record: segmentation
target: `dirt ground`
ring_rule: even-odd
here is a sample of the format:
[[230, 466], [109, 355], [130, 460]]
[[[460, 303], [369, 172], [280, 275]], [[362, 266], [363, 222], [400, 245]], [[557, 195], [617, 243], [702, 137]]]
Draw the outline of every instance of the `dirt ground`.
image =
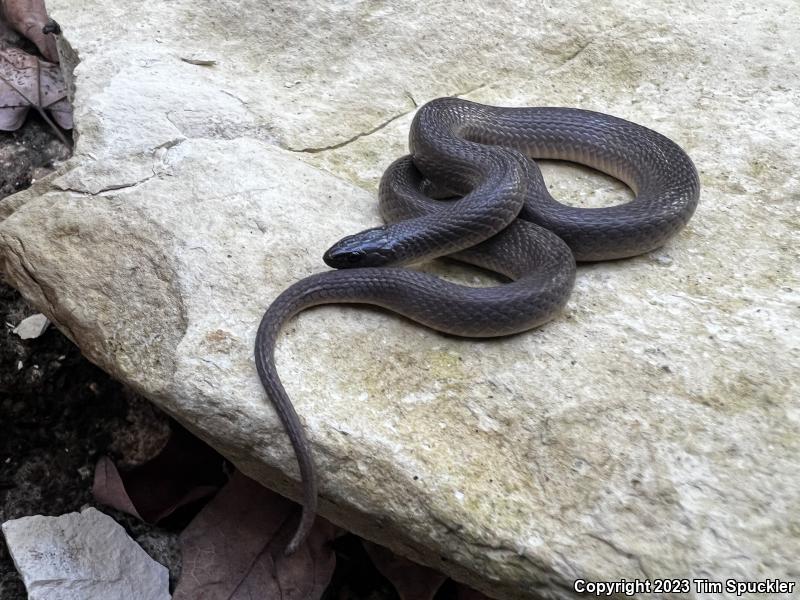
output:
[[[103, 454], [137, 464], [156, 453], [169, 435], [169, 418], [89, 362], [71, 342], [52, 326], [38, 339], [22, 340], [11, 330], [22, 319], [36, 312], [13, 288], [0, 283], [0, 428], [0, 522], [29, 515], [58, 515], [95, 504], [91, 494], [94, 466]], [[67, 158], [68, 152], [38, 116], [32, 115], [21, 129], [15, 132], [0, 132], [0, 201], [51, 171], [55, 162]], [[348, 534], [336, 541], [337, 569], [324, 598], [385, 600], [398, 598], [393, 588], [372, 566], [357, 537]], [[180, 555], [177, 535], [193, 514], [186, 514], [164, 526], [150, 526], [120, 512], [97, 506], [117, 520], [152, 557], [169, 568], [172, 588], [180, 574]], [[4, 542], [0, 540], [0, 600], [24, 600], [27, 595]], [[452, 586], [444, 586], [436, 598], [454, 597]]]

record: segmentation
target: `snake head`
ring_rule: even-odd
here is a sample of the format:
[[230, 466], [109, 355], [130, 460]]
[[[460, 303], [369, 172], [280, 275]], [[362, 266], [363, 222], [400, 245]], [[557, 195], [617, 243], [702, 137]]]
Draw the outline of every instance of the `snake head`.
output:
[[332, 246], [324, 255], [323, 259], [325, 263], [331, 267], [339, 269], [365, 267], [376, 267], [385, 266], [393, 262], [396, 258], [393, 244], [388, 235], [385, 227], [376, 227], [345, 237]]

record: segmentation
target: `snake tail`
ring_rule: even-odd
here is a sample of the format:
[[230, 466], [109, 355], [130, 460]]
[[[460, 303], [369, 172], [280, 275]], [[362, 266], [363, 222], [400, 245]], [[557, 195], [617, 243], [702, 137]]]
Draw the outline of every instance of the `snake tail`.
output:
[[[315, 464], [304, 428], [278, 375], [274, 358], [274, 351], [281, 329], [293, 316], [306, 309], [319, 305], [348, 303], [373, 305], [387, 309], [443, 333], [474, 337], [494, 337], [518, 333], [537, 326], [555, 317], [565, 305], [574, 281], [575, 263], [566, 245], [556, 258], [538, 256], [541, 270], [534, 273], [508, 272], [508, 276], [518, 280], [495, 287], [469, 287], [445, 281], [432, 274], [401, 268], [362, 268], [321, 272], [300, 280], [281, 293], [265, 312], [256, 334], [255, 357], [259, 377], [289, 437], [297, 459], [302, 483], [302, 513], [299, 525], [286, 550], [288, 555], [297, 550], [307, 536], [315, 520], [318, 494]], [[530, 235], [521, 228], [537, 228], [539, 235], [555, 237], [551, 233], [527, 224], [519, 224], [470, 251], [463, 252], [461, 258], [500, 271], [500, 267], [486, 262], [479, 249], [524, 244]], [[495, 325], [499, 316], [510, 311], [516, 318], [505, 327]], [[534, 263], [538, 259], [531, 252], [529, 261]], [[530, 303], [531, 295], [540, 299], [537, 303]]]
[[[576, 262], [621, 259], [658, 249], [687, 224], [697, 205], [700, 189], [698, 172], [688, 155], [675, 143], [653, 130], [619, 118], [587, 110], [561, 107], [492, 107], [456, 98], [439, 98], [418, 109], [409, 132], [409, 155], [396, 160], [383, 175], [379, 191], [380, 210], [386, 224], [343, 238], [324, 255], [325, 263], [338, 269], [306, 277], [283, 291], [265, 313], [256, 335], [255, 360], [263, 386], [289, 436], [298, 461], [302, 487], [303, 509], [298, 528], [286, 551], [295, 552], [312, 528], [318, 503], [314, 461], [304, 428], [275, 370], [274, 349], [282, 326], [300, 311], [319, 304], [358, 303], [382, 307], [438, 331], [458, 336], [479, 338], [510, 335], [536, 327], [554, 318], [566, 303], [574, 283]], [[550, 195], [535, 159], [570, 160], [601, 171], [624, 182], [635, 195], [632, 201], [600, 208], [585, 208], [562, 204]], [[478, 266], [511, 280], [495, 286], [474, 288], [452, 283], [427, 273], [397, 267], [444, 256]]]

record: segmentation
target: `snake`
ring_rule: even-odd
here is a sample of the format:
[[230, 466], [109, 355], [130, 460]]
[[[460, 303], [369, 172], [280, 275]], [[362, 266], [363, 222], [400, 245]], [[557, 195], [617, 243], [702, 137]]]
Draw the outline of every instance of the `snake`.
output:
[[[334, 269], [306, 276], [280, 293], [263, 314], [255, 339], [255, 365], [262, 384], [290, 440], [298, 463], [302, 489], [302, 509], [297, 527], [285, 550], [290, 555], [302, 545], [313, 525], [317, 509], [318, 487], [314, 460], [302, 423], [277, 373], [274, 356], [280, 330], [295, 314], [316, 305], [350, 303], [376, 305], [440, 332], [464, 337], [487, 338], [521, 333], [554, 319], [564, 307], [575, 282], [576, 263], [621, 259], [647, 253], [662, 246], [688, 223], [697, 206], [700, 189], [698, 173], [688, 154], [673, 141], [651, 129], [608, 114], [568, 107], [495, 107], [453, 97], [432, 99], [417, 110], [409, 132], [409, 154], [394, 161], [384, 172], [377, 191], [383, 224], [341, 239], [324, 254], [324, 262]], [[549, 194], [535, 159], [571, 161], [605, 173], [629, 186], [635, 196], [628, 202], [600, 208], [584, 208], [562, 204]], [[489, 287], [467, 287], [406, 266], [440, 257], [452, 258], [496, 273], [501, 281]]]

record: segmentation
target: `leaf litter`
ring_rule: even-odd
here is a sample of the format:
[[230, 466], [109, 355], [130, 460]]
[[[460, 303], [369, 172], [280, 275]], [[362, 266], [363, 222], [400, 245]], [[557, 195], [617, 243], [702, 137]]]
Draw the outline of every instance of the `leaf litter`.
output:
[[386, 548], [364, 540], [362, 543], [368, 555], [379, 572], [390, 581], [395, 588], [401, 600], [432, 600], [447, 577], [441, 573], [427, 567], [418, 564], [397, 555]]
[[308, 538], [298, 551], [288, 557], [283, 553], [299, 516], [297, 505], [237, 472], [226, 486], [197, 516], [180, 535], [183, 557], [182, 576], [172, 600], [248, 600], [253, 599], [318, 600], [327, 587], [335, 567], [335, 555], [331, 544], [336, 532], [335, 527], [327, 521], [318, 517]]
[[73, 128], [72, 108], [67, 97], [66, 85], [59, 66], [42, 60], [17, 48], [1, 48], [0, 53], [0, 130], [13, 131], [19, 128], [24, 121], [30, 108], [35, 108], [64, 144], [69, 145], [67, 139], [55, 123], [66, 129]]
[[170, 439], [161, 452], [148, 462], [121, 472], [107, 456], [98, 460], [92, 493], [97, 501], [151, 523], [162, 521], [178, 509], [215, 494], [213, 498], [194, 518], [180, 535], [182, 551], [182, 574], [175, 592], [174, 600], [232, 600], [249, 599], [311, 600], [321, 597], [330, 582], [335, 566], [335, 555], [331, 543], [337, 531], [327, 520], [319, 518], [305, 544], [290, 557], [283, 554], [299, 514], [298, 505], [237, 472], [225, 484], [224, 458], [184, 429], [176, 426]]
[[51, 21], [48, 17], [44, 0], [0, 0], [0, 7], [5, 18], [9, 25], [19, 33], [32, 41], [47, 60], [53, 63], [59, 62], [55, 36], [44, 32], [45, 28], [52, 29]]
[[146, 463], [125, 471], [120, 472], [110, 458], [104, 457], [97, 462], [92, 492], [97, 501], [150, 523], [157, 523], [172, 514], [181, 507], [201, 499], [214, 495], [228, 480], [224, 470], [224, 460], [218, 453], [181, 427], [174, 426], [171, 437], [160, 453]]

